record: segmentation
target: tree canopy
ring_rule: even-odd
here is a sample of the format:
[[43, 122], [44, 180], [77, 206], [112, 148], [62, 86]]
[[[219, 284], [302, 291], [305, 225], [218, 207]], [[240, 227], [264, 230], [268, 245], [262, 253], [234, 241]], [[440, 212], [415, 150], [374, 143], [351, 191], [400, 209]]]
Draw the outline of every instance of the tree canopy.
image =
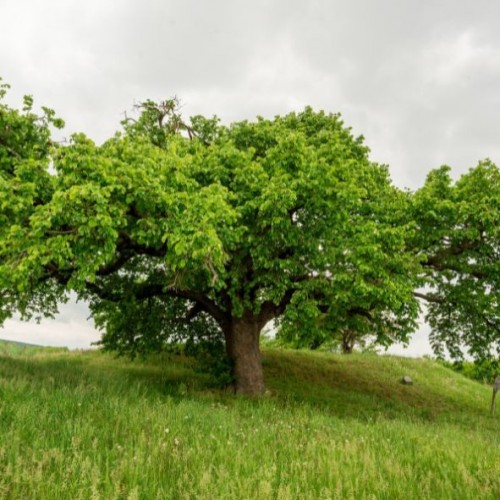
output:
[[[145, 352], [191, 332], [222, 337], [233, 366], [236, 391], [255, 394], [264, 390], [258, 335], [268, 321], [280, 320], [292, 334], [307, 339], [321, 338], [325, 331], [374, 334], [382, 344], [406, 339], [416, 327], [420, 296], [429, 301], [429, 320], [434, 329], [434, 346], [454, 349], [464, 341], [476, 355], [484, 355], [498, 340], [498, 168], [489, 162], [483, 163], [454, 185], [444, 168], [431, 173], [425, 186], [414, 194], [399, 190], [391, 182], [387, 167], [372, 162], [362, 137], [355, 137], [339, 116], [306, 109], [299, 113], [224, 126], [217, 119], [197, 116], [185, 122], [179, 114], [176, 100], [140, 104], [138, 118], [126, 118], [122, 131], [99, 146], [82, 134], [74, 135], [65, 147], [50, 142], [50, 127], [63, 125], [46, 107], [40, 117], [34, 114], [29, 97], [22, 113], [0, 105], [0, 322], [18, 310], [24, 318], [53, 314], [71, 291], [88, 301], [97, 325], [104, 330], [103, 344], [124, 353]], [[446, 308], [455, 303], [452, 319]], [[427, 285], [428, 293], [417, 292]]]
[[500, 355], [500, 169], [490, 161], [486, 159], [454, 183], [450, 175], [450, 168], [445, 166], [431, 172], [424, 186], [415, 193], [413, 204], [414, 216], [419, 229], [415, 243], [424, 256], [423, 271], [427, 292], [418, 294], [428, 302], [427, 320], [432, 328], [430, 339], [436, 353], [443, 355], [446, 348], [453, 358], [461, 359], [464, 348], [477, 360]]

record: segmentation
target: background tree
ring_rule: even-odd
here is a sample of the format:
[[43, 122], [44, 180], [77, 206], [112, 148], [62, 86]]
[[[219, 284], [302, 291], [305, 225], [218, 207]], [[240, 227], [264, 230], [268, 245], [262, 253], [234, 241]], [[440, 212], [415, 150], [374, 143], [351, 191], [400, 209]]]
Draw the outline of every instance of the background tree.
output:
[[428, 302], [427, 319], [432, 328], [430, 339], [436, 353], [443, 356], [446, 349], [454, 359], [462, 359], [465, 350], [478, 361], [500, 356], [500, 169], [490, 161], [486, 159], [455, 182], [451, 179], [449, 166], [432, 171], [428, 176], [425, 185], [415, 193], [413, 217], [418, 225], [415, 246], [422, 252], [424, 277], [428, 289], [415, 294]]
[[392, 188], [384, 193], [377, 193], [377, 202], [364, 215], [370, 213], [369, 220], [361, 223], [356, 214], [352, 214], [352, 227], [356, 227], [356, 237], [350, 247], [344, 247], [335, 264], [335, 270], [327, 286], [318, 293], [315, 283], [311, 294], [305, 296], [303, 291], [296, 293], [292, 300], [293, 307], [289, 307], [281, 320], [278, 337], [295, 346], [316, 348], [325, 343], [337, 343], [345, 354], [352, 352], [355, 344], [362, 345], [370, 342], [387, 347], [395, 342], [407, 342], [411, 333], [417, 328], [416, 319], [420, 310], [412, 291], [421, 283], [419, 276], [420, 265], [418, 251], [412, 246], [415, 230], [414, 223], [409, 215], [411, 198], [407, 193]]
[[[426, 303], [426, 319], [431, 327], [430, 340], [435, 353], [442, 358], [448, 353], [454, 360], [461, 361], [466, 353], [474, 358], [479, 366], [497, 366], [500, 352], [499, 282], [500, 274], [500, 187], [498, 167], [487, 159], [454, 182], [450, 175], [450, 168], [445, 166], [430, 172], [424, 187], [408, 198], [406, 221], [415, 223], [415, 230], [408, 233], [408, 245], [421, 259], [420, 279], [415, 280], [415, 296]], [[381, 302], [380, 297], [372, 297], [361, 311], [357, 308], [360, 303], [360, 293], [354, 281], [342, 294], [349, 300], [338, 305], [340, 295], [335, 294], [313, 308], [310, 302], [303, 303], [301, 312], [289, 317], [286, 313], [278, 336], [294, 346], [316, 348], [325, 343], [333, 342], [341, 345], [343, 352], [350, 352], [354, 342], [369, 341], [386, 345], [408, 338], [415, 326], [412, 311], [398, 310], [397, 304], [390, 301], [403, 295], [386, 296]], [[306, 319], [314, 325], [308, 328], [303, 324]], [[357, 279], [363, 276], [361, 269], [356, 270]], [[405, 215], [394, 217], [401, 222]], [[413, 307], [413, 303], [409, 300], [405, 305]], [[366, 281], [362, 288], [366, 295]]]

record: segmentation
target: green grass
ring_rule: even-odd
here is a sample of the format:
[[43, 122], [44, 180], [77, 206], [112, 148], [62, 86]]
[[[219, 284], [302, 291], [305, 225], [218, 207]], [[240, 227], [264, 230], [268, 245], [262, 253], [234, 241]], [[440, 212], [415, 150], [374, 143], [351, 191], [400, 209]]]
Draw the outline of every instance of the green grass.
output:
[[[10, 499], [198, 499], [325, 499], [330, 498], [413, 499], [484, 499], [500, 497], [500, 415], [489, 416], [490, 389], [431, 361], [364, 355], [343, 356], [282, 350], [264, 350], [264, 364], [268, 395], [258, 399], [238, 397], [210, 388], [210, 379], [194, 370], [191, 361], [177, 356], [158, 356], [146, 362], [131, 362], [96, 351], [76, 352], [27, 348], [22, 352], [0, 346], [0, 498]], [[415, 384], [407, 387], [398, 382], [403, 375], [411, 375]]]

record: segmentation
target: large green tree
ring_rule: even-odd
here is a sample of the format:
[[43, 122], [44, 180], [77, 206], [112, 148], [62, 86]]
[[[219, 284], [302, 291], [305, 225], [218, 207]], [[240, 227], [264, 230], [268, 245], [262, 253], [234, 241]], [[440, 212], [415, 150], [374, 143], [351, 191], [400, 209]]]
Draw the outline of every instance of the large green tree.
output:
[[[99, 146], [80, 133], [62, 148], [50, 142], [50, 127], [62, 125], [49, 108], [36, 115], [30, 97], [21, 112], [0, 104], [0, 322], [18, 310], [24, 319], [52, 315], [71, 292], [88, 301], [97, 325], [104, 330], [103, 344], [124, 353], [144, 352], [186, 335], [220, 337], [232, 362], [236, 391], [255, 394], [265, 390], [258, 340], [264, 324], [276, 319], [301, 325], [300, 335], [311, 336], [322, 321], [335, 331], [372, 332], [384, 343], [407, 339], [418, 313], [417, 295], [440, 307], [458, 301], [474, 305], [477, 320], [485, 327], [497, 329], [497, 282], [491, 277], [498, 269], [497, 207], [485, 196], [480, 218], [489, 228], [472, 237], [476, 221], [474, 175], [488, 183], [499, 177], [497, 168], [486, 163], [454, 186], [442, 170], [432, 174], [425, 187], [413, 196], [392, 186], [386, 167], [371, 162], [362, 138], [354, 136], [338, 116], [306, 109], [301, 113], [224, 126], [215, 118], [196, 117], [184, 122], [175, 100], [158, 103], [147, 101], [139, 106], [139, 114], [125, 120], [122, 131]], [[466, 280], [460, 293], [450, 294], [463, 275], [473, 280], [481, 299], [472, 303], [466, 296]], [[449, 329], [438, 312], [429, 318], [445, 338]], [[460, 217], [450, 215], [451, 205], [461, 208]], [[431, 288], [427, 294], [414, 291], [427, 283]], [[471, 317], [464, 308], [458, 327]], [[458, 339], [472, 342], [482, 332]], [[448, 201], [441, 201], [449, 188]], [[482, 339], [491, 346], [491, 336]]]
[[387, 169], [368, 160], [368, 148], [345, 127], [339, 116], [305, 109], [302, 113], [223, 126], [214, 119], [195, 117], [187, 125], [178, 115], [175, 100], [157, 104], [146, 101], [137, 120], [126, 120], [124, 130], [99, 147], [83, 135], [74, 135], [69, 145], [53, 150], [52, 165], [36, 159], [36, 146], [31, 157], [14, 162], [0, 187], [2, 227], [0, 237], [0, 285], [3, 316], [18, 310], [26, 317], [52, 313], [71, 290], [89, 302], [98, 324], [107, 330], [103, 338], [123, 351], [145, 348], [187, 328], [210, 328], [223, 334], [227, 354], [232, 359], [236, 390], [245, 393], [262, 393], [264, 386], [258, 339], [264, 324], [294, 309], [319, 308], [335, 296], [339, 312], [345, 302], [351, 313], [367, 318], [374, 307], [411, 321], [418, 311], [412, 295], [416, 258], [406, 244], [412, 225], [400, 223], [408, 198], [391, 185]]

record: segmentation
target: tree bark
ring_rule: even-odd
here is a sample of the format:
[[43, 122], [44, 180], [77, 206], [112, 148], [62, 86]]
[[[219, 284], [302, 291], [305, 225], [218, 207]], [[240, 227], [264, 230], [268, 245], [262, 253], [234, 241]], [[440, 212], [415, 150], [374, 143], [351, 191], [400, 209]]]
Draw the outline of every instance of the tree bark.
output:
[[353, 352], [354, 342], [354, 335], [349, 331], [343, 331], [342, 334], [342, 350], [343, 354], [350, 354]]
[[235, 393], [240, 394], [256, 395], [264, 393], [265, 388], [259, 343], [260, 333], [263, 326], [262, 321], [254, 316], [249, 315], [245, 315], [240, 318], [232, 318], [227, 321], [224, 330], [226, 342], [226, 351], [233, 363], [233, 374], [235, 381]]

